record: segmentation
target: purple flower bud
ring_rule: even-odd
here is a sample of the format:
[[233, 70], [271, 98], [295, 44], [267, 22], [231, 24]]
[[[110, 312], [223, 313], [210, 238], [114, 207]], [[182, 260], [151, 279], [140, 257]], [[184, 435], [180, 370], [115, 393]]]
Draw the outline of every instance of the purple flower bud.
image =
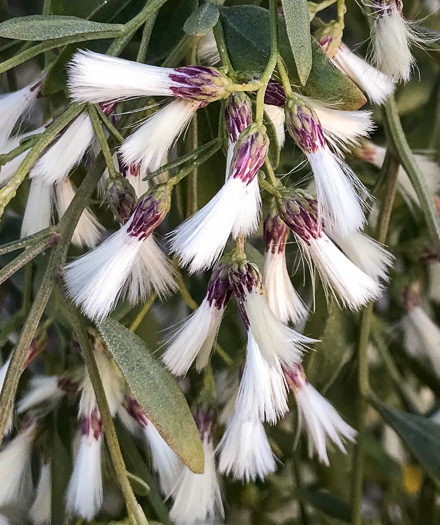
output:
[[289, 369], [284, 369], [284, 376], [287, 384], [290, 390], [295, 393], [302, 389], [304, 385], [308, 383], [308, 381], [305, 375], [303, 368], [300, 364], [298, 364]]
[[197, 405], [195, 410], [194, 417], [195, 421], [201, 437], [203, 439], [204, 435], [208, 434], [212, 437], [214, 431], [214, 427], [216, 422], [216, 412], [214, 408], [210, 405], [207, 406], [204, 402]]
[[102, 102], [98, 104], [106, 116], [109, 116], [116, 108], [119, 102], [118, 101], [116, 101], [111, 102]]
[[90, 416], [82, 416], [80, 422], [80, 427], [82, 435], [92, 437], [96, 440], [100, 438], [103, 432], [102, 421], [97, 408], [96, 408], [91, 412]]
[[126, 409], [130, 416], [142, 426], [146, 427], [149, 422], [147, 417], [142, 407], [136, 399], [132, 396], [126, 394], [125, 401]]
[[269, 140], [265, 132], [265, 128], [254, 123], [247, 127], [245, 131], [241, 133], [234, 149], [234, 154], [231, 162], [230, 177], [239, 178], [243, 183], [247, 185], [255, 178], [267, 155], [269, 146]]
[[217, 70], [212, 68], [200, 66], [184, 66], [186, 67], [175, 68], [173, 73], [169, 75], [170, 79], [177, 84], [170, 88], [176, 98], [177, 97], [205, 102], [207, 104], [215, 100], [226, 98], [230, 92], [228, 88], [231, 84], [231, 81]]
[[262, 276], [258, 268], [253, 264], [246, 261], [240, 264], [236, 263], [230, 265], [229, 274], [229, 279], [230, 287], [237, 301], [241, 317], [247, 329], [249, 328], [250, 324], [248, 316], [246, 312], [244, 304], [246, 299], [247, 293], [251, 293], [254, 288], [262, 288]]
[[233, 142], [237, 142], [240, 134], [251, 124], [252, 118], [252, 106], [249, 98], [245, 93], [235, 92], [228, 98], [225, 109], [225, 115], [228, 137]]
[[232, 291], [229, 282], [229, 272], [230, 264], [219, 264], [212, 273], [207, 290], [207, 299], [210, 306], [214, 306], [219, 310], [225, 308], [232, 294]]
[[320, 149], [325, 147], [326, 143], [323, 131], [318, 118], [313, 109], [309, 106], [299, 97], [294, 97], [288, 98], [285, 108], [286, 123], [288, 131], [295, 142], [302, 150], [306, 154], [314, 153]]
[[79, 383], [69, 378], [60, 376], [58, 379], [57, 385], [59, 389], [69, 394], [76, 394], [78, 391], [79, 387]]
[[131, 215], [136, 205], [137, 197], [134, 188], [126, 178], [122, 177], [115, 178], [108, 178], [106, 185], [107, 187], [107, 196], [111, 209], [119, 221], [123, 224], [125, 224]]
[[389, 16], [395, 11], [402, 15], [402, 8], [403, 6], [401, 0], [373, 0], [370, 5], [373, 12], [379, 17]]
[[170, 208], [171, 200], [171, 188], [167, 184], [163, 184], [150, 189], [144, 197], [137, 204], [131, 217], [131, 223], [128, 228], [128, 236], [135, 237], [140, 241], [145, 240], [163, 220]]
[[264, 237], [267, 252], [276, 253], [284, 253], [286, 242], [289, 234], [287, 226], [281, 219], [277, 212], [275, 212], [268, 214], [264, 222]]
[[278, 81], [270, 80], [267, 86], [265, 93], [264, 103], [267, 104], [276, 106], [281, 107], [285, 107], [286, 95], [283, 86]]
[[285, 198], [278, 204], [278, 210], [282, 219], [291, 230], [308, 244], [310, 244], [310, 238], [316, 239], [320, 237], [322, 233], [322, 228], [318, 225], [317, 218], [317, 202], [306, 194], [297, 192], [296, 196]]

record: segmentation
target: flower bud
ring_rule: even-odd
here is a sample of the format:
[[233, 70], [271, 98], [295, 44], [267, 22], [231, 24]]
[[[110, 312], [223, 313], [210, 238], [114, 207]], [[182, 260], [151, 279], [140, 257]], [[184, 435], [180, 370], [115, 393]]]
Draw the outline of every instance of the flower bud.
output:
[[229, 140], [236, 143], [240, 135], [251, 123], [252, 119], [252, 106], [249, 98], [246, 94], [239, 92], [234, 93], [228, 98], [225, 109], [225, 115], [227, 131]]
[[237, 179], [247, 185], [254, 179], [262, 165], [267, 155], [269, 146], [269, 140], [266, 134], [265, 126], [259, 126], [258, 124], [252, 123], [243, 131], [239, 137], [235, 147], [230, 170], [230, 177]]
[[134, 188], [126, 178], [122, 176], [118, 176], [117, 178], [109, 177], [106, 182], [107, 194], [108, 200], [112, 211], [121, 223], [125, 224], [131, 215], [136, 205], [136, 196]]

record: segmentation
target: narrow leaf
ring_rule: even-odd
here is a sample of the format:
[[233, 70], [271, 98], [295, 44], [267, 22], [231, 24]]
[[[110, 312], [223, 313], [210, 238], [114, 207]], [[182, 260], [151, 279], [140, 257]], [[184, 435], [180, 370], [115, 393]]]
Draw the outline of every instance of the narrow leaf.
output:
[[440, 440], [440, 425], [430, 419], [417, 415], [403, 412], [377, 400], [372, 400], [373, 405], [383, 418], [393, 429], [405, 443], [429, 474], [435, 478], [440, 479], [440, 456], [438, 452]]
[[312, 54], [309, 13], [307, 0], [282, 0], [282, 3], [288, 36], [301, 84], [305, 85], [311, 71], [313, 59]]
[[154, 358], [142, 339], [113, 319], [109, 318], [98, 326], [103, 338], [134, 395], [143, 408], [149, 418], [167, 443], [189, 468], [196, 473], [202, 473], [204, 468], [204, 459], [202, 443], [193, 417], [184, 396], [173, 377], [163, 365]]
[[69, 16], [54, 16], [32, 15], [33, 16], [18, 17], [7, 20], [0, 24], [0, 37], [28, 41], [42, 41], [56, 39], [76, 35], [94, 33], [104, 33], [114, 32], [116, 36], [122, 34], [124, 26], [120, 24], [106, 24]]
[[196, 9], [186, 21], [183, 27], [184, 31], [189, 35], [202, 36], [209, 32], [216, 24], [219, 18], [219, 8], [214, 4], [209, 2]]
[[304, 491], [304, 498], [313, 506], [329, 516], [345, 522], [349, 522], [351, 517], [351, 510], [347, 503], [336, 496], [327, 492], [320, 490], [308, 489]]

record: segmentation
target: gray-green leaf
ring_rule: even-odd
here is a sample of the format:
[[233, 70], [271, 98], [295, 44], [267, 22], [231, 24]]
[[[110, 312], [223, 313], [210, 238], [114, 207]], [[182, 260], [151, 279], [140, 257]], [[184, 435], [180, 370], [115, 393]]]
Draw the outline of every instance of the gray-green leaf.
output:
[[189, 468], [196, 473], [202, 473], [204, 468], [204, 457], [203, 448], [195, 422], [184, 396], [173, 377], [163, 365], [154, 358], [145, 344], [139, 337], [113, 319], [109, 318], [98, 326], [102, 336], [134, 395], [143, 408], [149, 418], [167, 443]]
[[209, 32], [216, 24], [219, 18], [219, 8], [214, 4], [208, 2], [196, 9], [186, 21], [183, 27], [184, 31], [189, 35], [202, 36]]
[[297, 69], [298, 75], [302, 85], [306, 85], [313, 63], [310, 29], [310, 21], [307, 0], [282, 0], [282, 4], [285, 18], [288, 37], [290, 44]]
[[106, 37], [113, 36], [118, 36], [122, 34], [124, 26], [121, 24], [108, 24], [95, 22], [75, 17], [66, 16], [32, 15], [33, 16], [18, 17], [7, 20], [0, 24], [0, 37], [28, 41], [42, 41], [61, 38], [63, 37], [82, 34], [99, 33], [106, 34]]

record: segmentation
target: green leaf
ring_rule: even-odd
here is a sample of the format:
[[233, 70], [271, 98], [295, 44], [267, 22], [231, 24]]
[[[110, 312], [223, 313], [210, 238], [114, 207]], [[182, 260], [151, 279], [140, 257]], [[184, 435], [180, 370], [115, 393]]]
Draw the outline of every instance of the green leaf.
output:
[[308, 489], [304, 491], [304, 498], [312, 505], [322, 512], [332, 517], [349, 523], [351, 519], [351, 511], [348, 504], [336, 496], [327, 492], [319, 490]]
[[209, 32], [214, 27], [218, 20], [220, 15], [218, 7], [214, 4], [209, 2], [196, 9], [186, 21], [183, 27], [184, 31], [189, 35], [202, 36]]
[[282, 4], [285, 18], [288, 37], [297, 69], [298, 75], [302, 85], [305, 85], [311, 71], [313, 62], [310, 29], [310, 21], [307, 0], [282, 0]]
[[189, 468], [196, 473], [202, 473], [204, 468], [204, 458], [203, 449], [198, 430], [193, 417], [184, 396], [173, 377], [164, 366], [153, 357], [142, 339], [113, 319], [109, 318], [98, 326], [102, 336], [134, 395], [143, 408], [149, 418], [167, 443]]
[[[222, 8], [220, 12], [220, 19], [225, 37], [226, 45], [233, 67], [239, 72], [244, 74], [248, 77], [259, 75], [264, 71], [270, 56], [270, 25], [269, 14], [267, 10], [256, 6], [237, 6], [229, 8]], [[312, 45], [313, 65], [306, 85], [298, 89], [305, 95], [322, 100], [338, 102], [341, 110], [353, 110], [357, 109], [366, 103], [365, 97], [355, 84], [332, 65], [316, 40], [312, 38]], [[300, 81], [288, 38], [284, 19], [279, 18], [279, 43], [280, 53], [287, 65], [292, 83], [299, 86]]]
[[395, 431], [430, 475], [437, 479], [440, 479], [440, 457], [439, 453], [440, 435], [440, 425], [432, 420], [418, 415], [403, 412], [377, 400], [373, 399], [372, 404], [385, 420]]
[[63, 16], [54, 16], [32, 15], [33, 16], [18, 17], [10, 19], [0, 24], [0, 37], [28, 41], [42, 41], [61, 38], [75, 35], [95, 33], [114, 33], [114, 36], [119, 36], [123, 31], [124, 26], [120, 24], [105, 24], [91, 21], [75, 17]]
[[269, 116], [265, 111], [264, 114], [264, 124], [266, 127], [266, 132], [269, 139], [269, 151], [268, 153], [269, 159], [274, 170], [278, 167], [280, 159], [280, 150], [275, 126]]

